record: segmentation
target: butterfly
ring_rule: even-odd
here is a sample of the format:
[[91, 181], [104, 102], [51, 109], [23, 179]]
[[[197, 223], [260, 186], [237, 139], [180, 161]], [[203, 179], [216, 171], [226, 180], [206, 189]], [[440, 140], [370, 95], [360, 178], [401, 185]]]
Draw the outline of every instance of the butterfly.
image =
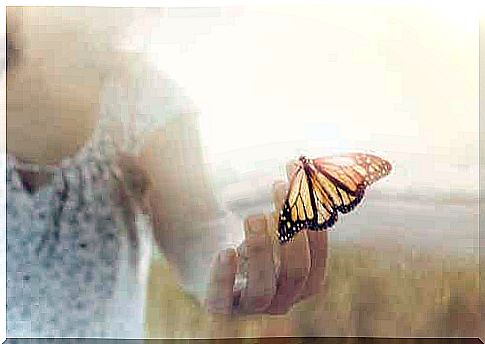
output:
[[338, 212], [347, 213], [351, 211], [362, 201], [366, 188], [371, 184], [390, 173], [392, 167], [389, 162], [374, 155], [358, 153], [350, 153], [341, 155], [312, 159], [301, 156], [294, 164], [294, 170], [290, 177], [289, 188], [282, 208], [279, 214], [278, 229], [278, 238], [281, 244], [288, 243], [301, 229], [322, 230], [332, 227], [337, 222]]

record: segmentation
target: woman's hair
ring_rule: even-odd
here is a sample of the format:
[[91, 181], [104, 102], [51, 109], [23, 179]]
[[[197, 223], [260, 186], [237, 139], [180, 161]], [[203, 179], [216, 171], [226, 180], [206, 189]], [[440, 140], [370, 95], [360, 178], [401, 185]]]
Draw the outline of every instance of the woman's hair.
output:
[[[23, 55], [34, 53], [36, 49], [44, 49], [43, 54], [51, 57], [56, 61], [41, 61], [49, 67], [68, 71], [71, 65], [83, 68], [94, 68], [101, 77], [105, 76], [114, 75], [121, 77], [126, 81], [125, 87], [135, 87], [136, 73], [145, 62], [143, 53], [126, 51], [121, 48], [124, 31], [134, 19], [136, 9], [124, 8], [80, 7], [7, 7], [7, 72], [18, 66]], [[136, 159], [120, 158], [120, 165], [122, 172], [121, 179], [115, 181], [121, 196], [118, 200], [125, 210], [125, 222], [128, 221], [128, 237], [135, 253], [137, 251], [138, 237], [134, 223], [134, 212], [138, 209], [145, 209], [143, 205], [149, 183], [147, 178], [141, 178], [144, 174], [141, 167], [136, 165]]]

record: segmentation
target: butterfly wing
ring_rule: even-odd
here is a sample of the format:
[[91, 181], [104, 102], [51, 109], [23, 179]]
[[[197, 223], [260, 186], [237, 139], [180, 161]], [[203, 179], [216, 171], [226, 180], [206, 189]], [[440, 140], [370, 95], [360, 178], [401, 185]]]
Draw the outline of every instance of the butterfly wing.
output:
[[390, 173], [392, 168], [390, 163], [385, 160], [374, 155], [359, 153], [349, 153], [351, 154], [340, 155], [315, 159], [311, 162], [313, 175], [316, 180], [315, 184], [321, 185], [333, 201], [339, 211], [343, 213], [347, 213], [354, 209], [356, 205], [360, 203], [364, 195], [364, 191], [368, 186]]
[[313, 163], [320, 172], [328, 174], [342, 183], [351, 191], [355, 191], [361, 184], [365, 187], [375, 182], [386, 175], [389, 174], [392, 168], [391, 164], [387, 161], [374, 155], [359, 153], [351, 153], [349, 154], [339, 155], [311, 160]]
[[305, 226], [308, 224], [308, 218], [313, 216], [313, 210], [310, 203], [306, 202], [306, 208], [305, 205], [305, 200], [309, 192], [309, 188], [305, 172], [303, 167], [299, 162], [290, 179], [290, 183], [286, 198], [280, 213], [278, 228], [278, 235], [281, 243], [287, 242]]
[[304, 228], [316, 228], [317, 226], [323, 229], [332, 226], [335, 222], [337, 218], [337, 212], [334, 206], [317, 185], [317, 190], [315, 190], [314, 182], [303, 165], [299, 164], [298, 168], [294, 172], [290, 181], [290, 185], [287, 196], [280, 214], [278, 229], [278, 235], [281, 243], [287, 242], [295, 235]]
[[390, 163], [376, 156], [358, 153], [314, 159], [306, 163], [299, 162], [295, 171], [290, 179], [290, 187], [283, 208], [280, 213], [278, 232], [280, 242], [284, 243], [288, 241], [296, 234], [304, 228], [315, 230], [322, 230], [333, 226], [338, 217], [338, 212], [347, 213], [352, 210], [362, 201], [366, 187], [386, 175], [391, 171]]

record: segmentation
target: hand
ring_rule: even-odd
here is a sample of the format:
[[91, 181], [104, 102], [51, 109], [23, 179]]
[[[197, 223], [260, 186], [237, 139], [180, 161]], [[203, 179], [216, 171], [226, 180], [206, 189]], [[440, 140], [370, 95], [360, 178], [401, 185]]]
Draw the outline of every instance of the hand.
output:
[[[276, 182], [273, 194], [276, 212], [269, 215], [257, 215], [248, 217], [245, 222], [246, 238], [242, 246], [246, 256], [248, 266], [246, 287], [240, 291], [233, 291], [237, 269], [240, 258], [235, 249], [229, 249], [220, 253], [213, 263], [208, 294], [207, 305], [210, 312], [224, 314], [241, 313], [252, 314], [256, 313], [283, 314], [287, 313], [295, 303], [319, 292], [321, 288], [325, 273], [327, 254], [327, 233], [323, 231], [319, 232], [303, 230], [288, 243], [282, 246], [272, 238], [277, 228], [279, 211], [282, 206], [286, 196], [287, 186], [285, 182]], [[290, 177], [292, 170], [292, 164], [288, 164], [287, 173]]]

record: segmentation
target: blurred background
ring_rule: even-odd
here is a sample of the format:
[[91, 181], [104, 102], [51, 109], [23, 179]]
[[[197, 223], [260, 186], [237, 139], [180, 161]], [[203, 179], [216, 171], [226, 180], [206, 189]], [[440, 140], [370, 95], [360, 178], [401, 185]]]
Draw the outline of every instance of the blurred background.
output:
[[[330, 235], [330, 264], [325, 293], [301, 304], [285, 316], [224, 319], [208, 315], [191, 299], [179, 290], [162, 259], [154, 258], [150, 283], [147, 330], [150, 337], [315, 336], [475, 336], [485, 325], [480, 321], [478, 277], [478, 165], [478, 14], [464, 7], [450, 5], [434, 6], [340, 6], [321, 5], [138, 9], [141, 20], [134, 22], [124, 43], [124, 48], [147, 52], [152, 62], [175, 78], [199, 107], [201, 131], [207, 160], [218, 196], [228, 210], [241, 216], [270, 209], [270, 187], [273, 180], [284, 178], [284, 163], [302, 153], [315, 157], [347, 151], [371, 152], [390, 160], [394, 168], [393, 173], [370, 189], [366, 201], [351, 214], [343, 216]], [[242, 231], [234, 237], [242, 240]]]

